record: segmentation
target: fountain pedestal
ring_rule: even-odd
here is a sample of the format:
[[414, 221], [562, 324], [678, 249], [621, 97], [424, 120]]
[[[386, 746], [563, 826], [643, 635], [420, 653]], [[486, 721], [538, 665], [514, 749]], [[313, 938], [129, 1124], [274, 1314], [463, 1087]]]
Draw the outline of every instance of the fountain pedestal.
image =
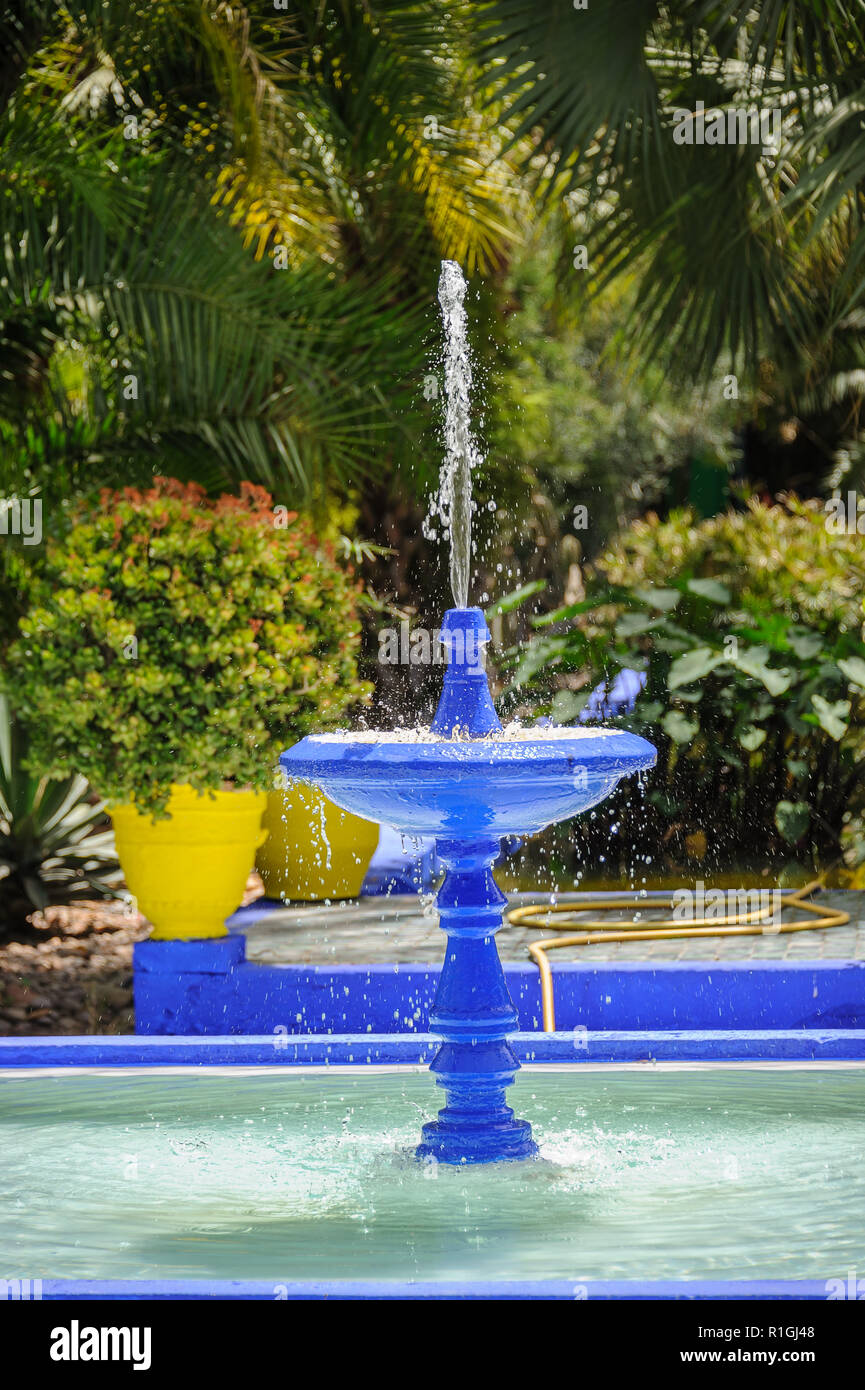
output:
[[446, 1091], [447, 1103], [433, 1122], [424, 1126], [418, 1158], [456, 1164], [532, 1158], [537, 1152], [529, 1123], [516, 1119], [504, 1096], [520, 1066], [507, 1039], [517, 1028], [518, 1018], [508, 991], [495, 940], [506, 901], [493, 879], [491, 868], [499, 852], [498, 839], [472, 842], [438, 841], [437, 850], [448, 871], [438, 895], [440, 923], [448, 938], [444, 961], [429, 1028], [444, 1041], [430, 1067], [438, 1084]]

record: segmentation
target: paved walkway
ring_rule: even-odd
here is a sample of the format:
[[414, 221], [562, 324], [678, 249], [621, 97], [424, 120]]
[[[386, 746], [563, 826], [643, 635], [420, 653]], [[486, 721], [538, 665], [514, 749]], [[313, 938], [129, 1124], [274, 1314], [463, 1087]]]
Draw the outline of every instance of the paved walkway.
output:
[[[443, 940], [434, 910], [425, 911], [415, 895], [388, 898], [372, 898], [326, 906], [301, 905], [271, 910], [245, 926], [248, 959], [269, 964], [304, 964], [441, 963]], [[774, 932], [753, 936], [596, 944], [565, 948], [552, 954], [551, 960], [628, 961], [781, 959], [796, 960], [865, 959], [865, 892], [834, 890], [819, 895], [819, 902], [851, 913], [850, 925], [787, 934]], [[528, 961], [527, 944], [549, 933], [505, 924], [498, 937], [501, 956], [506, 961]], [[670, 909], [651, 908], [651, 894], [639, 907], [647, 920], [670, 915]], [[510, 905], [545, 901], [541, 895], [519, 893], [510, 895]], [[784, 913], [784, 920], [806, 917], [799, 909]], [[561, 894], [558, 901], [575, 901], [582, 895]], [[251, 915], [258, 903], [245, 910]]]

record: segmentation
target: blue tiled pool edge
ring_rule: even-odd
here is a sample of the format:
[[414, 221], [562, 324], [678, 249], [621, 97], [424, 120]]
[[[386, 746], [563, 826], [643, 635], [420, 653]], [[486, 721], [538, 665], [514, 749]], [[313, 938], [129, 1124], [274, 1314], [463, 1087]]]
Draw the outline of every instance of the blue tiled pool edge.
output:
[[[210, 1036], [61, 1036], [36, 1038], [0, 1037], [0, 1068], [147, 1066], [297, 1066], [428, 1065], [439, 1043], [431, 1034], [274, 1034]], [[764, 1062], [865, 1061], [865, 1029], [591, 1031], [579, 1029], [551, 1034], [521, 1031], [511, 1039], [521, 1064], [690, 1062]]]
[[51, 1301], [181, 1301], [202, 1300], [295, 1301], [386, 1300], [481, 1301], [504, 1300], [529, 1301], [767, 1301], [827, 1301], [826, 1281], [795, 1280], [739, 1281], [591, 1281], [585, 1282], [554, 1280], [490, 1282], [332, 1281], [289, 1282], [180, 1280], [164, 1281], [99, 1281], [43, 1280], [40, 1299]]
[[[43, 1279], [38, 1292], [23, 1296], [51, 1301], [357, 1301], [376, 1300], [493, 1301], [826, 1301], [829, 1296], [825, 1280], [570, 1281], [432, 1282], [389, 1281], [99, 1280]], [[0, 1070], [70, 1068], [275, 1066], [306, 1067], [427, 1064], [438, 1043], [430, 1034], [324, 1035], [276, 1033], [252, 1036], [136, 1036], [0, 1038]], [[690, 1063], [865, 1062], [865, 1029], [594, 1031], [578, 1029], [564, 1033], [519, 1033], [514, 1039], [516, 1053], [523, 1063], [554, 1064]]]

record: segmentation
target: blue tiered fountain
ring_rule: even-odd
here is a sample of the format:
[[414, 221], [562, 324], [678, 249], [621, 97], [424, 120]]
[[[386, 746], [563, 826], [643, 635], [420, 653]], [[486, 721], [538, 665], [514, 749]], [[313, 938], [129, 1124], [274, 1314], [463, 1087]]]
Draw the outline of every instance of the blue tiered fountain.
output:
[[528, 1122], [516, 1119], [504, 1096], [519, 1066], [508, 1040], [519, 1022], [507, 988], [495, 940], [506, 901], [491, 875], [503, 835], [526, 836], [587, 809], [607, 797], [622, 777], [655, 764], [655, 748], [640, 738], [621, 731], [584, 728], [502, 728], [493, 705], [484, 664], [484, 648], [490, 637], [482, 610], [467, 606], [471, 547], [471, 470], [478, 456], [469, 425], [471, 371], [464, 303], [466, 283], [456, 262], [444, 261], [438, 291], [445, 329], [445, 453], [439, 498], [434, 508], [450, 538], [450, 578], [456, 606], [446, 612], [440, 636], [448, 658], [441, 698], [430, 730], [309, 736], [280, 757], [287, 776], [314, 784], [343, 809], [409, 834], [436, 837], [438, 854], [447, 871], [436, 900], [448, 945], [429, 1025], [444, 1041], [430, 1067], [448, 1099], [437, 1120], [425, 1126], [417, 1157], [454, 1164], [533, 1158], [537, 1151]]
[[308, 736], [280, 757], [287, 776], [314, 784], [343, 809], [409, 834], [434, 835], [446, 874], [437, 896], [441, 928], [448, 934], [445, 958], [430, 1021], [431, 1030], [444, 1040], [430, 1067], [448, 1098], [436, 1121], [424, 1126], [418, 1158], [456, 1164], [526, 1159], [537, 1153], [529, 1124], [516, 1118], [504, 1095], [520, 1066], [508, 1041], [519, 1021], [508, 991], [495, 940], [506, 901], [491, 872], [502, 835], [528, 835], [595, 805], [608, 796], [622, 777], [654, 765], [655, 749], [646, 741], [624, 731], [586, 728], [502, 729], [491, 698], [482, 654], [490, 635], [480, 608], [456, 608], [446, 612], [441, 636], [449, 657], [441, 698], [428, 733], [367, 733]]

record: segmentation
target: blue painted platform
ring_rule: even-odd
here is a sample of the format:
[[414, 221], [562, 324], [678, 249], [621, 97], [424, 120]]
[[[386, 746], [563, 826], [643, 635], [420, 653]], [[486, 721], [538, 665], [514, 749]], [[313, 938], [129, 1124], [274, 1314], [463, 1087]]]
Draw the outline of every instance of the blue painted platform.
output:
[[[242, 934], [210, 941], [145, 941], [134, 947], [136, 1032], [143, 1035], [185, 1034], [215, 1036], [285, 1032], [289, 1034], [423, 1034], [429, 1030], [429, 1015], [440, 975], [440, 967], [428, 964], [316, 965], [271, 965], [247, 962]], [[581, 1027], [591, 1031], [865, 1029], [865, 960], [802, 961], [745, 959], [740, 961], [568, 962], [553, 965], [557, 1029], [566, 1032]], [[543, 1029], [538, 969], [530, 963], [505, 963], [505, 977], [524, 1033]]]

